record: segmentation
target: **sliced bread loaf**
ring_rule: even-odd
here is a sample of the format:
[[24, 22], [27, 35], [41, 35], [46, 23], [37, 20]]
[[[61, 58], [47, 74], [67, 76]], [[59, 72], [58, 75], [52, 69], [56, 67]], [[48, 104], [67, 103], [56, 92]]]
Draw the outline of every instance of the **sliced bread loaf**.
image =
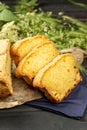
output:
[[0, 98], [3, 98], [13, 94], [12, 82], [11, 75], [11, 64], [10, 49], [10, 43], [8, 39], [4, 40], [0, 40]]
[[33, 49], [28, 55], [23, 58], [18, 65], [17, 69], [16, 70], [16, 76], [19, 77], [24, 77], [26, 81], [30, 84], [32, 84], [32, 82], [37, 72], [47, 64], [53, 60], [59, 53], [59, 51], [54, 47], [54, 43], [50, 41], [42, 45], [40, 45]]
[[51, 62], [39, 71], [35, 77], [33, 81], [33, 85], [34, 87], [40, 89], [43, 93], [44, 91], [45, 96], [52, 101], [57, 103], [63, 101], [64, 98], [68, 96], [68, 95], [77, 85], [82, 79], [81, 77], [78, 69], [77, 66], [74, 56], [71, 54], [62, 54], [64, 55], [59, 55], [55, 58], [54, 58], [52, 62]]
[[22, 40], [17, 41], [14, 45], [13, 43], [13, 46], [11, 48], [11, 54], [12, 58], [14, 61], [17, 66], [18, 64], [22, 59], [23, 57], [24, 59], [24, 55], [25, 56], [35, 47], [39, 45], [43, 44], [48, 41], [50, 40], [48, 38], [44, 36], [39, 35], [37, 36], [26, 38]]

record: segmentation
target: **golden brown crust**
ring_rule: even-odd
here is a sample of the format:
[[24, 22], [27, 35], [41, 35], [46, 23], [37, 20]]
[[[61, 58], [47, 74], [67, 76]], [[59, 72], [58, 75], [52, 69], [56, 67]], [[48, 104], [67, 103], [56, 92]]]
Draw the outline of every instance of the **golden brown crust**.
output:
[[20, 40], [19, 40], [14, 44], [12, 45], [10, 50], [11, 56], [14, 61], [17, 66], [20, 60], [20, 57], [19, 50], [22, 44], [23, 44], [27, 41], [30, 41], [31, 37], [27, 38], [24, 39]]
[[28, 78], [30, 77], [24, 76], [23, 77], [23, 78], [26, 82], [27, 83], [32, 86], [32, 80], [30, 79]]
[[10, 96], [14, 95], [13, 94], [13, 92], [9, 90], [8, 85], [4, 82], [0, 81], [0, 98], [4, 98]]

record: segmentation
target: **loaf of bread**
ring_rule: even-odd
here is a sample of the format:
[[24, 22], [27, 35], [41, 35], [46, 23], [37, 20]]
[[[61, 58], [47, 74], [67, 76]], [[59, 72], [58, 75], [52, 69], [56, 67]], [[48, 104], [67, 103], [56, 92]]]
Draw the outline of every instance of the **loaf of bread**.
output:
[[11, 75], [11, 64], [10, 49], [10, 43], [8, 39], [4, 40], [0, 40], [0, 98], [3, 98], [13, 94], [12, 82]]
[[13, 43], [13, 46], [11, 48], [11, 54], [12, 58], [14, 61], [17, 67], [18, 64], [24, 57], [25, 56], [35, 47], [39, 45], [43, 44], [48, 41], [50, 40], [45, 36], [39, 35], [36, 36], [27, 38], [26, 38], [22, 40], [17, 41], [14, 45]]
[[32, 84], [32, 82], [37, 72], [47, 64], [53, 60], [59, 53], [59, 51], [54, 47], [54, 43], [50, 41], [49, 41], [44, 44], [40, 45], [35, 48], [27, 55], [23, 58], [18, 65], [17, 69], [16, 70], [16, 76], [18, 77], [22, 77], [30, 84]]
[[82, 79], [81, 77], [78, 69], [77, 66], [74, 56], [71, 54], [62, 54], [64, 55], [59, 55], [55, 58], [48, 64], [37, 73], [33, 81], [33, 85], [34, 87], [40, 89], [43, 93], [44, 91], [45, 96], [52, 101], [57, 103], [63, 101], [63, 99], [69, 95], [69, 94], [76, 86]]

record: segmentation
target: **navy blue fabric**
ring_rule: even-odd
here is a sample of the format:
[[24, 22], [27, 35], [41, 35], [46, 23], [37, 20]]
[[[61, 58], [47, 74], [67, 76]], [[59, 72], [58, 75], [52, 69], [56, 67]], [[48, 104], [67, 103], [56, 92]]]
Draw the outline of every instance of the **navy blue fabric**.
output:
[[87, 77], [83, 74], [82, 73], [83, 81], [79, 83], [79, 84], [63, 102], [55, 104], [48, 101], [47, 99], [43, 98], [36, 100], [28, 102], [27, 101], [27, 105], [33, 106], [35, 107], [44, 109], [50, 111], [57, 113], [59, 113], [59, 112], [70, 117], [77, 118], [81, 118], [83, 116], [87, 106]]

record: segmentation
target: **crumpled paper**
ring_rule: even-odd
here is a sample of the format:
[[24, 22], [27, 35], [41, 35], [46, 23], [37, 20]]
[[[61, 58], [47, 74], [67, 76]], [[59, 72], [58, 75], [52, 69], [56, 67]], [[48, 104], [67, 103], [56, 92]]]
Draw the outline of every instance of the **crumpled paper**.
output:
[[28, 101], [31, 101], [36, 99], [40, 99], [42, 96], [40, 92], [32, 87], [33, 86], [29, 86], [23, 79], [20, 79], [16, 78], [13, 74], [12, 77], [13, 89], [14, 93], [13, 96], [10, 96], [6, 98], [2, 99], [0, 99], [0, 109], [9, 108], [17, 106], [23, 104]]

